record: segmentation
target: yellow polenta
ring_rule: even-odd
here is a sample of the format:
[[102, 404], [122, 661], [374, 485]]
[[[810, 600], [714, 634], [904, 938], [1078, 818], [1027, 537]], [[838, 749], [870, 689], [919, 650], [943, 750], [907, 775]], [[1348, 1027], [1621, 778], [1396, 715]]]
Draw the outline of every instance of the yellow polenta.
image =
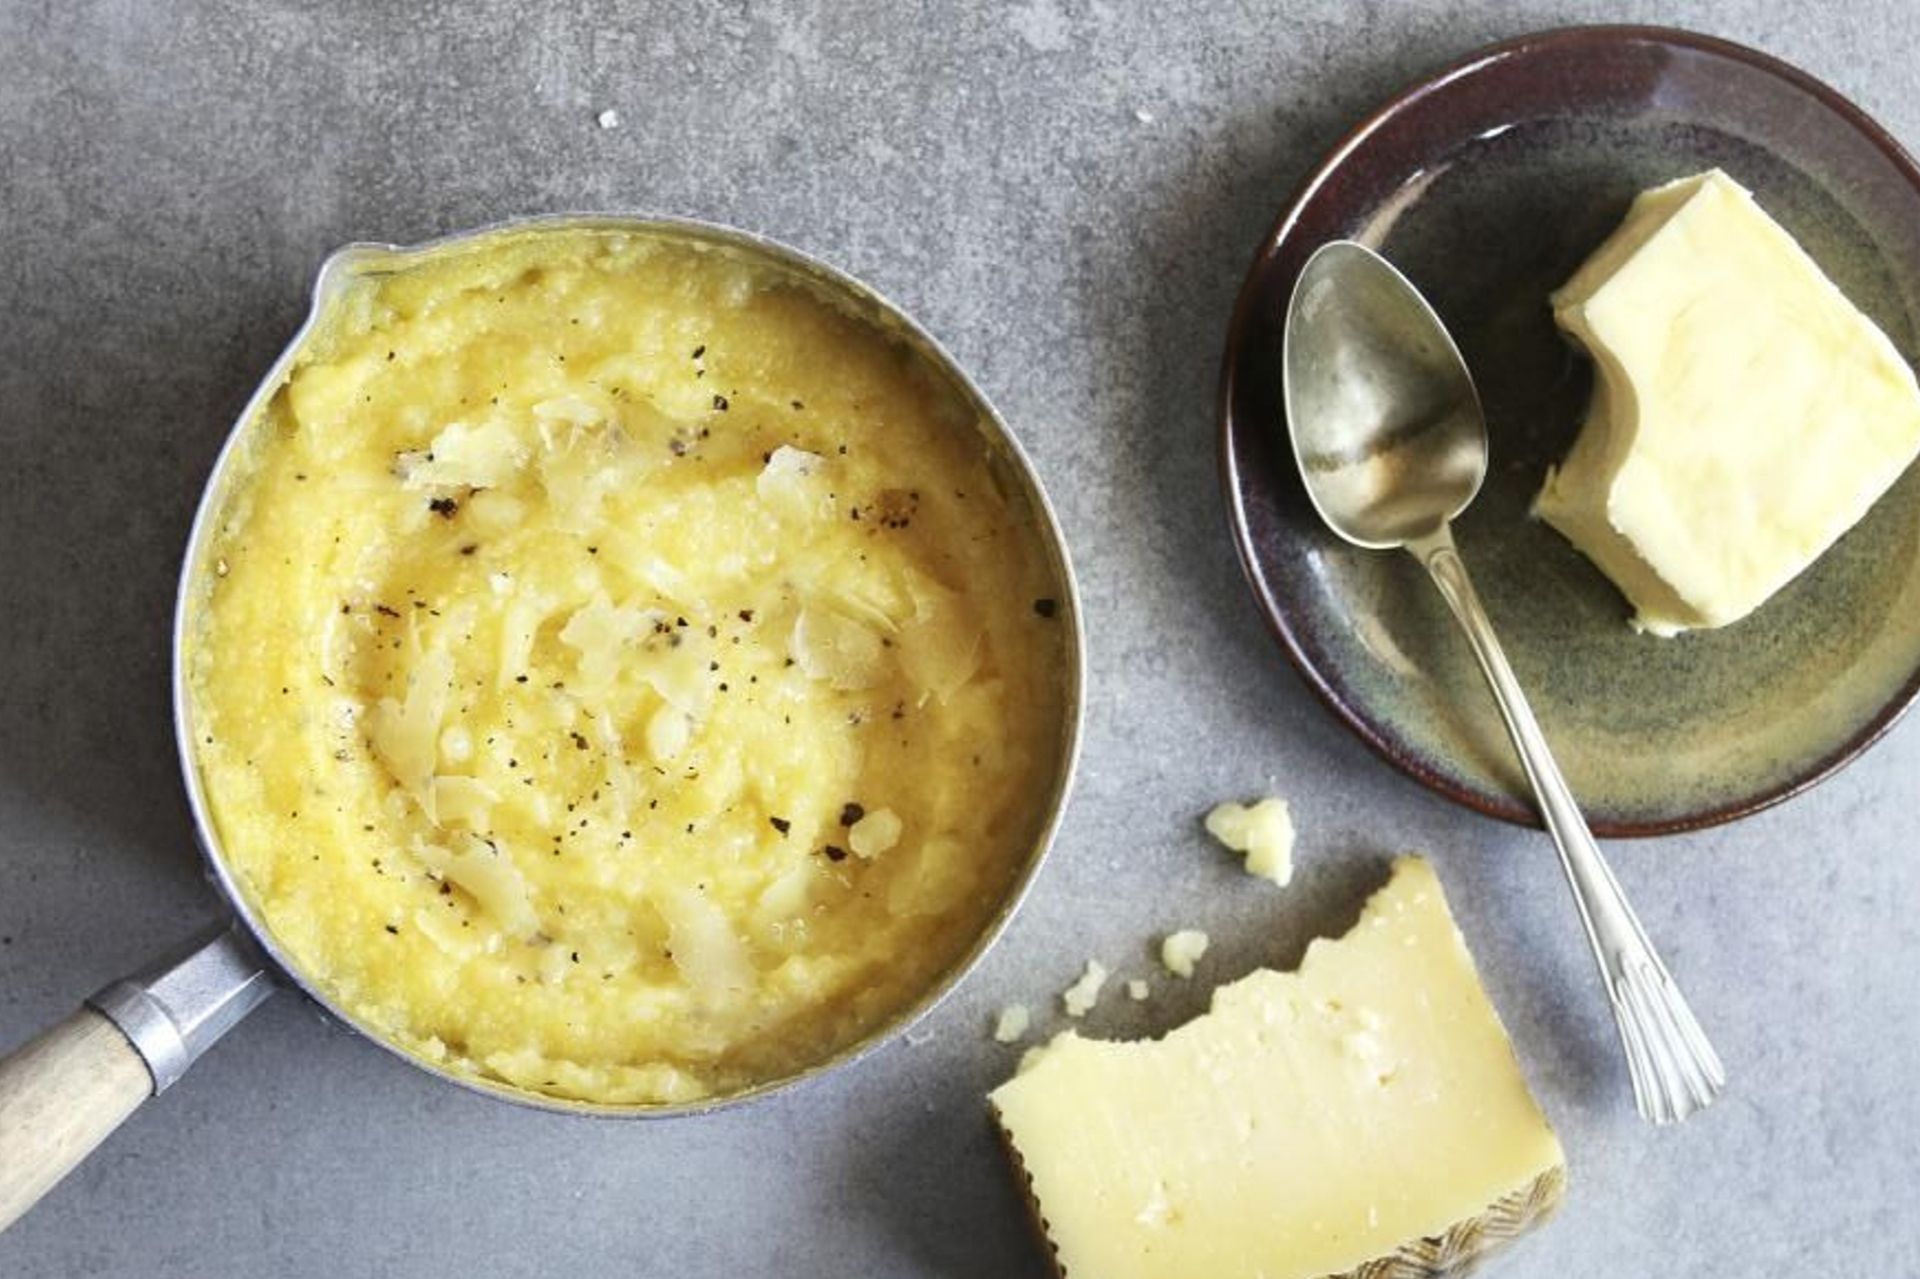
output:
[[605, 1102], [676, 1102], [735, 1091], [818, 1062], [910, 1005], [965, 951], [1004, 899], [1040, 831], [1059, 774], [1068, 624], [1042, 530], [958, 391], [897, 340], [837, 310], [800, 281], [731, 251], [599, 230], [537, 233], [353, 284], [248, 439], [220, 503], [187, 638], [192, 731], [218, 837], [243, 890], [297, 969], [371, 1030], [445, 1066], [547, 1094]]

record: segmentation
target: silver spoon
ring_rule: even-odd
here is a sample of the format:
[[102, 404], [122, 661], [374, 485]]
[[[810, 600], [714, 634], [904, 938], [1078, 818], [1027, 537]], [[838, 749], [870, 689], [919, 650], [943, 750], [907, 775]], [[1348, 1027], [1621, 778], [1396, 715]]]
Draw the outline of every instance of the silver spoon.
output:
[[1455, 546], [1449, 525], [1478, 494], [1487, 470], [1489, 449], [1483, 410], [1465, 363], [1437, 315], [1409, 281], [1381, 257], [1358, 243], [1338, 241], [1321, 246], [1307, 262], [1291, 296], [1284, 338], [1284, 401], [1293, 448], [1310, 500], [1327, 525], [1344, 540], [1367, 549], [1405, 548], [1425, 566], [1471, 642], [1555, 842], [1616, 1018], [1640, 1114], [1656, 1124], [1674, 1123], [1711, 1104], [1725, 1083], [1725, 1069], [1643, 929], [1590, 833], [1491, 627]]

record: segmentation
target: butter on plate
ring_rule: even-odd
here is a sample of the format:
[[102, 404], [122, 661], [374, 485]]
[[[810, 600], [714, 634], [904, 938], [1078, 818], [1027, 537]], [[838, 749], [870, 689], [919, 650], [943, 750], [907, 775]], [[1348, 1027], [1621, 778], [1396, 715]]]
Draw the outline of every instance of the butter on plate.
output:
[[1725, 173], [1713, 170], [1642, 192], [1619, 227], [1552, 298], [1556, 323], [1595, 359], [1595, 388], [1586, 423], [1563, 465], [1550, 471], [1533, 509], [1613, 579], [1636, 609], [1635, 627], [1664, 636], [1737, 622], [1803, 571], [1861, 518], [1920, 452], [1920, 393], [1913, 371], [1883, 332], [1848, 300], [1790, 235]]
[[1428, 862], [1409, 856], [1343, 939], [1315, 941], [1294, 974], [1262, 970], [1215, 991], [1210, 1012], [1154, 1042], [1098, 1042], [1067, 1032], [1031, 1054], [1019, 1073], [992, 1094], [990, 1103], [1060, 1272], [1070, 1279], [1316, 1279], [1321, 1276], [1428, 1277], [1455, 1273], [1550, 1213], [1565, 1189], [1563, 1151], [1531, 1095]]

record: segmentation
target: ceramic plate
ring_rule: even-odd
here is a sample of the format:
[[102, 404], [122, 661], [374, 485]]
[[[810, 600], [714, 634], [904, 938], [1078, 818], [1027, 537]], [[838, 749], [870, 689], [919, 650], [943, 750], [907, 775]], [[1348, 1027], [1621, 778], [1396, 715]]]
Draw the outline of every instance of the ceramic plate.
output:
[[1604, 27], [1553, 31], [1490, 48], [1407, 90], [1363, 123], [1317, 168], [1261, 247], [1233, 316], [1221, 387], [1222, 475], [1239, 552], [1256, 596], [1288, 654], [1327, 704], [1385, 758], [1444, 795], [1505, 820], [1534, 823], [1523, 779], [1480, 677], [1439, 596], [1409, 555], [1364, 552], [1339, 543], [1318, 524], [1294, 473], [1279, 396], [1279, 337], [1290, 289], [1309, 252], [1329, 238], [1352, 237], [1381, 250], [1415, 281], [1449, 324], [1477, 378], [1489, 416], [1493, 462], [1484, 493], [1456, 527], [1462, 552], [1569, 779], [1601, 835], [1650, 835], [1725, 822], [1784, 799], [1836, 770], [1884, 732], [1920, 689], [1920, 467], [1910, 471], [1836, 547], [1766, 605], [1735, 626], [1664, 640], [1633, 632], [1623, 597], [1561, 537], [1526, 514], [1545, 471], [1572, 443], [1590, 386], [1589, 369], [1556, 334], [1545, 299], [1620, 220], [1639, 189], [1717, 165], [1744, 183], [1913, 362], [1920, 277], [1920, 170], [1889, 136], [1835, 91], [1771, 57], [1709, 37], [1653, 28]]

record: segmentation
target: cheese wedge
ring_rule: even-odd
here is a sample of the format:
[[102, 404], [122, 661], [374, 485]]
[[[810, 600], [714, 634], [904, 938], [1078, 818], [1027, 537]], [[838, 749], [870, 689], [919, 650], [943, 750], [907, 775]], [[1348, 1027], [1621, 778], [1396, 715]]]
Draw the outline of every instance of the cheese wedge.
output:
[[1659, 635], [1726, 625], [1745, 616], [1811, 564], [1866, 513], [1920, 451], [1920, 393], [1913, 371], [1882, 331], [1846, 298], [1796, 242], [1733, 180], [1714, 170], [1643, 192], [1622, 224], [1552, 298], [1556, 322], [1595, 359], [1595, 389], [1585, 425], [1563, 465], [1549, 472], [1534, 509], [1608, 575], [1636, 608], [1635, 626]]
[[1451, 1274], [1550, 1213], [1565, 1188], [1563, 1151], [1532, 1097], [1427, 861], [1404, 857], [1345, 938], [1314, 941], [1297, 973], [1258, 971], [1215, 992], [1210, 1012], [1154, 1042], [1098, 1042], [1062, 1033], [990, 1096], [991, 1105], [1059, 1271], [1070, 1279], [1317, 1279], [1363, 1271], [1371, 1279]]

